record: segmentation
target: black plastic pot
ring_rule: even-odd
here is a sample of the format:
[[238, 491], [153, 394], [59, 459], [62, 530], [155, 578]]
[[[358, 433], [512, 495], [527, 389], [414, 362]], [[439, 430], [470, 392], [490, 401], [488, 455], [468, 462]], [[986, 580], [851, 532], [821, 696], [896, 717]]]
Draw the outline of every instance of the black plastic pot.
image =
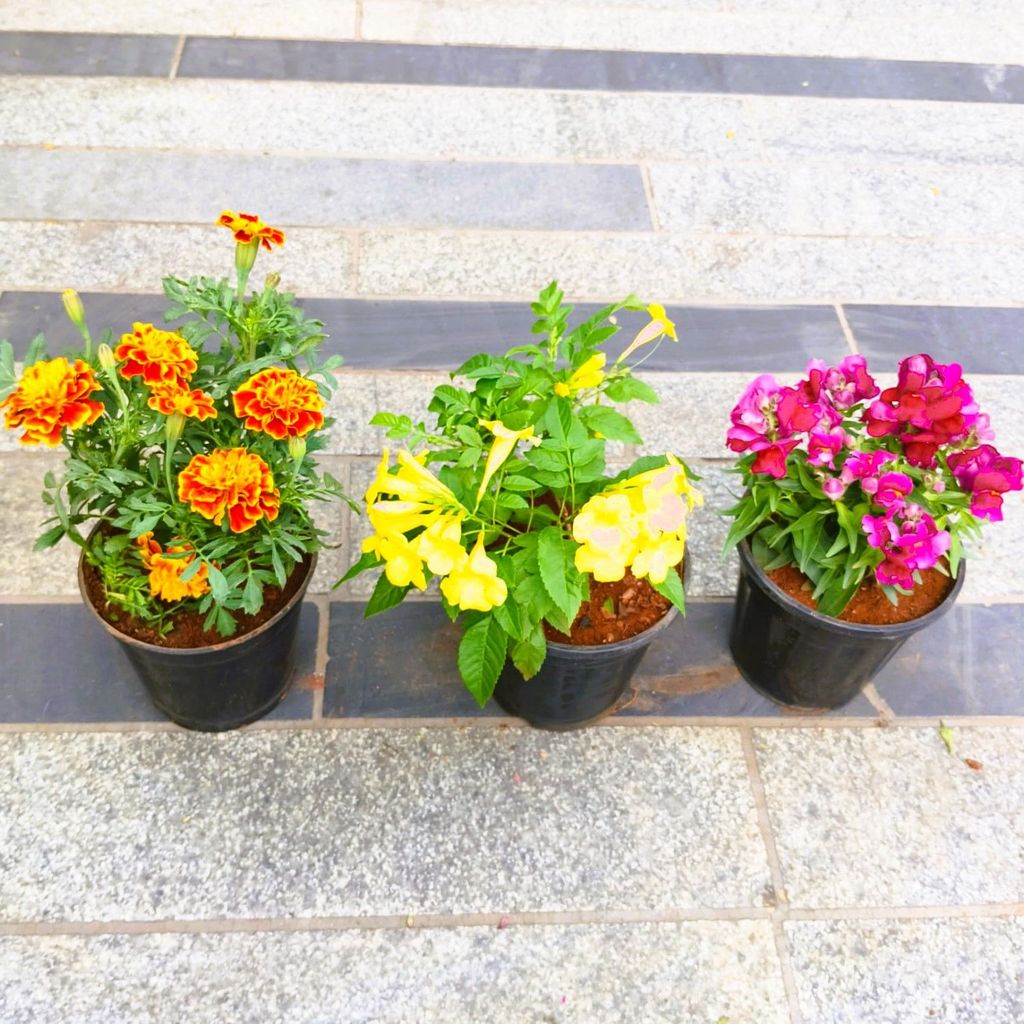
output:
[[572, 645], [548, 641], [545, 660], [539, 672], [529, 680], [525, 680], [510, 660], [506, 663], [494, 691], [494, 699], [508, 713], [522, 718], [537, 728], [562, 731], [583, 727], [601, 718], [611, 711], [624, 693], [652, 641], [676, 618], [677, 612], [673, 606], [662, 619], [643, 632], [625, 640], [601, 645]]
[[966, 577], [963, 561], [950, 592], [939, 606], [920, 618], [893, 625], [872, 625], [849, 623], [822, 614], [797, 602], [772, 582], [754, 559], [747, 540], [739, 544], [741, 570], [729, 645], [738, 669], [753, 688], [774, 702], [790, 708], [815, 711], [838, 708], [852, 701], [904, 644], [908, 638], [940, 619], [952, 606]]
[[80, 559], [78, 575], [80, 589], [87, 608], [108, 634], [122, 647], [145, 687], [153, 704], [171, 720], [189, 729], [211, 732], [231, 730], [264, 717], [282, 700], [290, 685], [294, 664], [294, 645], [302, 600], [316, 565], [315, 554], [306, 566], [305, 577], [286, 605], [256, 630], [218, 644], [195, 648], [168, 648], [146, 643], [118, 631], [99, 614], [89, 597], [84, 580], [84, 559]]

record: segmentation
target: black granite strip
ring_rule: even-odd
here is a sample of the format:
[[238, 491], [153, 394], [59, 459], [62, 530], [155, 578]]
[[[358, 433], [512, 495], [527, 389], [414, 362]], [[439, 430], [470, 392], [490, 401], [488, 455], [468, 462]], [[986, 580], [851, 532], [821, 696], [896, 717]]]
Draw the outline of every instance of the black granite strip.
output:
[[[325, 717], [487, 717], [504, 714], [493, 702], [481, 711], [460, 681], [455, 667], [459, 633], [436, 602], [410, 602], [379, 616], [364, 621], [362, 603], [353, 602], [332, 602], [324, 707]], [[787, 713], [754, 692], [744, 683], [731, 660], [726, 641], [733, 608], [730, 602], [689, 602], [687, 617], [666, 630], [650, 649], [634, 680], [636, 696], [619, 714], [633, 717], [734, 716], [776, 717]], [[878, 717], [875, 710], [863, 696], [836, 714], [846, 717]]]
[[[871, 360], [889, 360], [894, 371], [896, 362], [904, 356], [925, 350], [941, 362], [955, 361], [962, 363], [966, 373], [1024, 374], [1024, 308], [850, 305], [843, 308], [859, 350]], [[880, 371], [886, 368], [879, 363], [872, 368]]]
[[[338, 299], [309, 299], [301, 303], [309, 315], [322, 320], [330, 337], [324, 350], [343, 355], [348, 366], [357, 369], [451, 369], [478, 351], [498, 352], [533, 338], [530, 333], [533, 317], [526, 302], [470, 302]], [[667, 312], [676, 321], [680, 342], [663, 341], [643, 364], [645, 370], [688, 371], [801, 372], [813, 356], [836, 362], [849, 352], [833, 308], [826, 306], [781, 306], [777, 307], [670, 307]], [[77, 347], [80, 339], [65, 315], [58, 292], [8, 292], [0, 296], [0, 337], [10, 338], [20, 356], [35, 333], [45, 332], [53, 353]], [[94, 335], [109, 327], [118, 335], [137, 320], [161, 324], [166, 303], [162, 296], [89, 293], [82, 296]], [[620, 313], [622, 345], [646, 322], [646, 314]], [[579, 304], [573, 317], [583, 318], [600, 308], [595, 303]]]
[[[109, 638], [80, 604], [0, 604], [0, 723], [30, 723], [145, 722], [166, 720], [153, 706], [119, 645]], [[321, 684], [314, 674], [318, 631], [319, 612], [314, 603], [304, 603], [298, 626], [296, 671], [290, 692], [269, 717], [286, 720], [310, 719], [313, 707], [313, 690]]]
[[44, 75], [168, 77], [177, 42], [177, 37], [148, 35], [116, 35], [46, 32], [8, 32], [0, 32], [0, 74], [29, 74]]
[[1024, 102], [1024, 67], [975, 64], [792, 56], [668, 53], [497, 47], [489, 46], [263, 40], [220, 38], [189, 38], [185, 47], [178, 76], [526, 88], [790, 95], [1015, 103]]
[[938, 623], [910, 639], [875, 680], [878, 691], [897, 715], [943, 716], [964, 715], [1024, 715], [1024, 687], [1021, 680], [1021, 666], [1024, 662], [1024, 605], [1000, 603], [986, 606], [959, 604]]

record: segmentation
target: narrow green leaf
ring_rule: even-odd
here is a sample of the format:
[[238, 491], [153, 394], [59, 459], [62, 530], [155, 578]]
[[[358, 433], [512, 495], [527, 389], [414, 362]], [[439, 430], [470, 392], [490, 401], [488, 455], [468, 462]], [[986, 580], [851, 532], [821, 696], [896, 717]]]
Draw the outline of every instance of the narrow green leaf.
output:
[[944, 722], [940, 720], [938, 732], [940, 738], [950, 755], [955, 755], [954, 746], [954, 735], [952, 729], [947, 726]]
[[207, 563], [208, 573], [208, 577], [214, 601], [218, 604], [222, 603], [228, 596], [230, 589], [226, 578], [219, 568], [211, 563]]

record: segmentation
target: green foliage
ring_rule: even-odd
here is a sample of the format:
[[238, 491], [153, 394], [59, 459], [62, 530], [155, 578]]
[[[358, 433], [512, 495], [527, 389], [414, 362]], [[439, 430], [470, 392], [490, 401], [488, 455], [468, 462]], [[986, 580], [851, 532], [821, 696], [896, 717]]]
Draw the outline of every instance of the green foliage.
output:
[[[164, 317], [198, 354], [198, 367], [187, 385], [210, 396], [218, 414], [212, 419], [186, 418], [179, 438], [168, 437], [168, 417], [147, 405], [150, 393], [138, 377], [129, 380], [103, 364], [96, 350], [68, 353], [89, 363], [102, 389], [91, 396], [103, 404], [104, 414], [90, 426], [63, 433], [67, 457], [62, 474], [46, 474], [43, 499], [49, 513], [35, 548], [47, 550], [65, 537], [82, 546], [103, 581], [109, 606], [166, 633], [175, 612], [188, 609], [206, 615], [206, 625], [227, 637], [236, 630], [235, 615], [260, 611], [267, 587], [283, 587], [297, 565], [321, 547], [325, 533], [315, 527], [309, 510], [312, 501], [346, 499], [337, 480], [318, 471], [314, 456], [324, 443], [315, 431], [305, 435], [305, 451], [289, 451], [288, 442], [245, 427], [233, 411], [232, 394], [251, 374], [268, 367], [286, 367], [314, 380], [324, 398], [333, 390], [339, 357], [318, 363], [317, 349], [324, 339], [323, 324], [306, 316], [291, 294], [278, 292], [273, 279], [247, 296], [228, 280], [197, 277], [187, 280], [171, 276], [162, 283], [169, 306]], [[204, 518], [180, 500], [175, 488], [178, 476], [195, 454], [239, 446], [259, 456], [268, 466], [281, 499], [276, 520], [264, 518], [243, 533], [232, 533], [227, 518], [218, 524]], [[205, 565], [210, 589], [201, 596], [168, 603], [149, 594], [148, 572], [134, 538], [151, 531], [162, 548], [183, 547], [196, 555], [181, 577], [187, 583]], [[0, 342], [0, 399], [17, 384], [11, 345]], [[29, 365], [45, 356], [45, 340], [41, 335], [32, 341], [24, 363]]]

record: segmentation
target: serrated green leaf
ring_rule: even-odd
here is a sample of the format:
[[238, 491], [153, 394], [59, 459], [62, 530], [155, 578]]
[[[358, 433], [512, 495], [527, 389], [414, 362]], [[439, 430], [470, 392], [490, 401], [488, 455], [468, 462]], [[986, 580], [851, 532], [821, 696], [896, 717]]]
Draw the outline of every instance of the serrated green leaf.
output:
[[243, 590], [242, 601], [243, 610], [250, 615], [254, 614], [259, 611], [263, 604], [263, 592], [262, 588], [254, 575], [249, 575]]
[[667, 599], [684, 615], [686, 614], [684, 587], [678, 572], [671, 569], [662, 583], [652, 583], [653, 587], [659, 594]]
[[655, 390], [650, 386], [630, 375], [615, 380], [603, 389], [603, 393], [610, 399], [617, 402], [627, 402], [633, 400], [637, 400], [653, 404], [658, 404], [660, 400]]
[[628, 418], [621, 413], [607, 406], [588, 406], [581, 409], [579, 414], [580, 418], [592, 433], [599, 434], [609, 440], [616, 440], [634, 444], [642, 444], [642, 438]]
[[548, 526], [538, 533], [537, 560], [540, 577], [546, 592], [554, 605], [571, 624], [578, 611], [581, 599], [578, 585], [573, 585], [579, 575], [574, 562], [575, 544], [564, 537], [561, 528], [557, 526]]
[[387, 610], [400, 604], [410, 589], [410, 586], [398, 587], [393, 585], [383, 572], [377, 582], [364, 611], [364, 618], [368, 618]]
[[504, 664], [509, 637], [492, 615], [487, 615], [464, 632], [458, 651], [458, 668], [464, 683], [481, 708], [485, 706], [492, 694]]
[[513, 644], [510, 649], [511, 660], [524, 679], [528, 680], [537, 674], [543, 663], [546, 656], [547, 645], [542, 623], [536, 623], [523, 639]]

